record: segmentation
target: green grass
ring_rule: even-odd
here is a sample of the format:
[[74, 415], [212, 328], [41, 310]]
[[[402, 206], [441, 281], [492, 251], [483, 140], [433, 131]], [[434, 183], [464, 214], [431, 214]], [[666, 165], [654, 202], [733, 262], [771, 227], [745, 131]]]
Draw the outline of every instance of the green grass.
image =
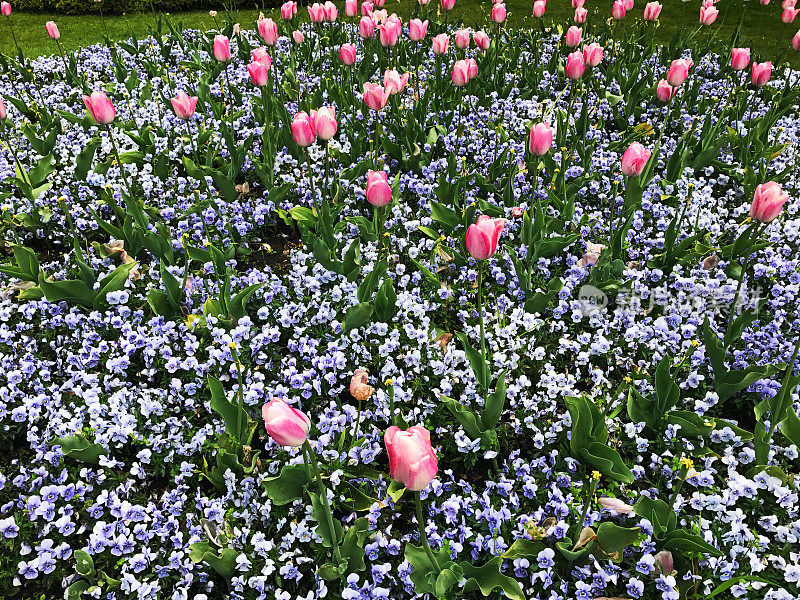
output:
[[[774, 0], [765, 8], [756, 0], [721, 0], [718, 4], [720, 14], [716, 23], [698, 32], [699, 39], [713, 46], [725, 47], [741, 21], [740, 46], [751, 46], [754, 60], [789, 61], [792, 66], [800, 68], [800, 54], [792, 50], [790, 40], [800, 26], [800, 17], [793, 25], [780, 22], [781, 6], [779, 0]], [[156, 22], [153, 13], [145, 13], [107, 16], [104, 23], [98, 16], [73, 16], [45, 14], [14, 13], [11, 17], [18, 42], [29, 57], [57, 53], [56, 45], [46, 36], [45, 23], [52, 19], [60, 26], [62, 46], [70, 50], [102, 41], [106, 31], [109, 39], [125, 39], [134, 31], [141, 39]], [[698, 29], [700, 0], [661, 0], [664, 7], [658, 27], [650, 25], [657, 41], [667, 42], [679, 30], [690, 32]], [[450, 20], [461, 18], [468, 26], [485, 28], [492, 35], [493, 25], [489, 19], [491, 3], [487, 0], [458, 0]], [[531, 14], [532, 0], [507, 0], [510, 27], [530, 27], [536, 23]], [[569, 0], [549, 0], [544, 22], [549, 26], [560, 25], [565, 27], [571, 24], [573, 10]], [[204, 11], [192, 11], [168, 16], [174, 24], [181, 22], [188, 28], [210, 29], [215, 27], [215, 21]], [[625, 20], [615, 26], [615, 34], [623, 38], [632, 31], [635, 22], [641, 19], [645, 0], [636, 0], [636, 5]], [[590, 22], [598, 23], [610, 16], [611, 0], [587, 0]], [[415, 6], [414, 0], [387, 0], [385, 8], [407, 19]], [[7, 22], [0, 22], [0, 53], [15, 54], [14, 43]], [[234, 17], [244, 28], [253, 28], [258, 11], [238, 11]], [[279, 10], [265, 11], [278, 20]], [[297, 15], [305, 18], [308, 12], [302, 7]], [[344, 18], [343, 2], [337, 2], [340, 6], [340, 16]], [[431, 8], [438, 4], [438, 0], [431, 0]]]

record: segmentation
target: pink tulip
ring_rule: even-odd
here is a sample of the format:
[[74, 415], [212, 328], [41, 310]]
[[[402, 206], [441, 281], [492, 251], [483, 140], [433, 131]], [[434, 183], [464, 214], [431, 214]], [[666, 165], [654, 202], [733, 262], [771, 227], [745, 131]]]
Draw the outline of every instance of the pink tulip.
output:
[[757, 186], [751, 206], [750, 213], [751, 218], [762, 223], [770, 223], [780, 214], [782, 207], [788, 199], [788, 194], [783, 191], [779, 184], [775, 182], [768, 182]]
[[433, 39], [432, 44], [433, 52], [438, 55], [442, 55], [447, 53], [450, 39], [447, 33], [437, 34]]
[[478, 73], [478, 69], [476, 60], [474, 58], [470, 58], [466, 60], [468, 69], [468, 75], [470, 79], [476, 77]]
[[325, 10], [323, 5], [319, 3], [315, 3], [307, 7], [309, 15], [309, 20], [313, 23], [322, 23], [325, 19]]
[[782, 9], [791, 8], [795, 8], [796, 6], [797, 0], [783, 0], [782, 5]]
[[626, 12], [632, 10], [634, 6], [634, 0], [623, 0], [624, 5]]
[[498, 24], [502, 23], [506, 20], [507, 14], [507, 10], [505, 4], [501, 2], [493, 5], [491, 12], [491, 17], [493, 22]]
[[770, 61], [767, 61], [763, 63], [752, 63], [752, 73], [751, 82], [758, 87], [762, 87], [771, 79], [772, 65]]
[[648, 2], [644, 10], [644, 20], [649, 21], [656, 21], [659, 17], [662, 9], [662, 5], [656, 1]]
[[305, 38], [304, 39], [304, 34], [300, 31], [299, 30], [295, 30], [292, 34], [293, 41], [298, 45], [303, 43]]
[[585, 23], [588, 15], [588, 10], [582, 7], [575, 8], [574, 23], [581, 24]]
[[371, 16], [373, 12], [374, 5], [369, 0], [364, 0], [361, 5], [360, 12], [361, 16]]
[[468, 253], [476, 260], [485, 260], [494, 255], [497, 249], [499, 237], [504, 229], [505, 221], [502, 219], [493, 219], [485, 215], [481, 215], [475, 224], [470, 225], [466, 233], [466, 245]]
[[455, 43], [458, 48], [463, 50], [469, 47], [471, 39], [470, 32], [463, 28], [456, 31], [455, 38]]
[[226, 36], [220, 35], [216, 35], [214, 39], [213, 48], [213, 52], [216, 59], [221, 62], [228, 62], [231, 58], [230, 41]]
[[671, 86], [665, 79], [661, 79], [657, 84], [656, 93], [657, 98], [662, 102], [667, 102], [673, 97], [677, 90]]
[[645, 149], [640, 143], [634, 142], [624, 152], [621, 159], [621, 170], [624, 175], [629, 176], [639, 176], [650, 158], [651, 154], [650, 150]]
[[363, 16], [359, 23], [359, 34], [361, 38], [365, 39], [369, 39], [373, 37], [374, 33], [375, 25], [371, 18], [367, 16]]
[[291, 124], [292, 136], [297, 145], [301, 147], [307, 147], [314, 143], [316, 139], [316, 133], [312, 119], [306, 112], [302, 111], [294, 116]]
[[583, 46], [583, 57], [587, 67], [596, 67], [602, 62], [604, 51], [603, 47], [596, 43], [593, 43]]
[[391, 95], [402, 92], [408, 82], [409, 74], [405, 73], [401, 76], [398, 71], [387, 69], [384, 75], [383, 84], [386, 94]]
[[430, 2], [432, 0], [418, 0], [418, 3], [422, 6], [427, 6]]
[[281, 18], [284, 20], [290, 20], [296, 15], [297, 11], [297, 2], [292, 0], [283, 3], [281, 7]]
[[0, 3], [0, 12], [1, 12], [3, 16], [9, 17], [12, 11], [12, 7], [11, 7], [10, 3], [4, 1], [4, 2]]
[[677, 59], [672, 61], [666, 79], [670, 85], [677, 88], [685, 81], [688, 76], [688, 72], [692, 65], [692, 61], [689, 59]]
[[791, 23], [794, 21], [797, 15], [800, 11], [800, 9], [790, 7], [783, 10], [781, 17], [782, 22], [786, 24]]
[[765, 6], [769, 5], [770, 1], [771, 0], [760, 0], [760, 4], [763, 6]]
[[674, 560], [671, 552], [663, 550], [654, 555], [655, 563], [654, 569], [650, 572], [651, 576], [655, 577], [659, 575], [670, 575], [674, 570]]
[[252, 60], [255, 62], [262, 63], [268, 70], [271, 68], [272, 60], [269, 54], [267, 49], [263, 47], [259, 47], [251, 51]]
[[488, 35], [483, 31], [477, 31], [473, 36], [473, 40], [478, 48], [483, 51], [487, 50], [490, 46], [491, 41]]
[[278, 444], [282, 446], [299, 447], [306, 441], [311, 424], [310, 419], [302, 412], [290, 406], [284, 401], [278, 398], [274, 398], [262, 406], [262, 415], [268, 435]]
[[739, 71], [744, 70], [748, 65], [750, 61], [750, 48], [732, 48], [731, 64], [732, 69]]
[[91, 96], [83, 95], [82, 98], [84, 104], [94, 120], [99, 125], [107, 125], [114, 121], [115, 111], [113, 104], [103, 91], [93, 91]]
[[800, 30], [798, 30], [798, 31], [793, 38], [791, 43], [794, 50], [796, 51], [800, 51]]
[[253, 62], [247, 66], [253, 84], [258, 87], [263, 87], [267, 85], [269, 77], [269, 69], [263, 62]]
[[177, 93], [176, 97], [171, 99], [171, 103], [175, 114], [180, 120], [190, 120], [195, 113], [196, 105], [198, 101], [198, 97], [191, 97], [182, 91]]
[[441, 9], [447, 12], [448, 12], [453, 9], [455, 2], [455, 0], [440, 0]]
[[46, 30], [48, 35], [50, 39], [57, 40], [60, 38], [60, 33], [56, 23], [52, 21], [48, 21], [46, 24]]
[[412, 41], [419, 41], [425, 38], [429, 22], [427, 20], [423, 21], [419, 19], [411, 19], [409, 23], [409, 36]]
[[420, 426], [413, 426], [404, 431], [395, 426], [390, 426], [383, 437], [389, 457], [391, 477], [411, 491], [419, 491], [425, 489], [435, 477], [438, 471], [438, 462], [430, 442], [430, 433], [424, 428]]
[[7, 110], [5, 105], [2, 100], [2, 98], [0, 98], [0, 121], [4, 121], [7, 117]]
[[545, 0], [536, 0], [533, 5], [532, 13], [534, 17], [540, 18], [545, 14], [546, 4]]
[[552, 146], [553, 142], [553, 131], [549, 124], [545, 123], [539, 123], [531, 127], [529, 136], [528, 149], [530, 153], [538, 156], [542, 156], [548, 152]]
[[372, 0], [373, 5], [379, 8], [383, 8], [384, 4], [385, 4], [385, 0]]
[[367, 175], [366, 197], [368, 202], [375, 207], [381, 207], [385, 206], [391, 202], [391, 197], [392, 191], [388, 181], [388, 174], [384, 171], [376, 171], [370, 170]]
[[582, 29], [574, 25], [567, 30], [565, 37], [565, 42], [568, 47], [575, 47], [579, 45], [581, 41], [582, 35]]
[[626, 10], [624, 2], [621, 0], [616, 0], [612, 7], [612, 18], [615, 20], [622, 20], [626, 14]]
[[330, 140], [337, 133], [338, 125], [335, 116], [335, 109], [332, 107], [323, 107], [318, 110], [312, 110], [310, 118], [313, 129], [319, 139], [326, 141]]
[[618, 514], [627, 514], [633, 511], [633, 507], [621, 500], [609, 497], [602, 497], [598, 499], [598, 503], [602, 505], [606, 509]]
[[379, 36], [381, 45], [385, 47], [392, 47], [396, 45], [402, 32], [402, 25], [397, 21], [393, 21], [391, 19], [379, 26]]
[[355, 63], [357, 59], [357, 47], [353, 44], [343, 44], [340, 49], [340, 58], [343, 64], [347, 65], [351, 65]]
[[465, 60], [459, 60], [454, 63], [451, 76], [452, 83], [457, 87], [463, 87], [469, 82], [470, 78], [469, 72], [470, 64]]
[[572, 80], [577, 80], [582, 76], [585, 70], [585, 60], [581, 51], [575, 51], [568, 55], [565, 67], [565, 73], [568, 78]]
[[712, 6], [710, 7], [701, 7], [700, 12], [700, 21], [701, 25], [706, 26], [710, 25], [715, 22], [719, 13], [719, 10]]
[[273, 45], [278, 41], [279, 36], [277, 24], [270, 18], [265, 19], [258, 19], [257, 26], [259, 35], [269, 47]]
[[572, 0], [571, 4], [574, 9], [581, 8], [585, 5], [585, 0]]
[[327, 0], [323, 6], [325, 18], [328, 22], [335, 22], [338, 17], [338, 9], [334, 3], [329, 0]]
[[345, 12], [346, 16], [351, 18], [355, 17], [358, 11], [358, 4], [357, 0], [345, 0]]
[[377, 84], [369, 82], [365, 82], [363, 89], [363, 100], [369, 109], [375, 111], [379, 111], [385, 107], [388, 99], [389, 94], [385, 91], [383, 87]]

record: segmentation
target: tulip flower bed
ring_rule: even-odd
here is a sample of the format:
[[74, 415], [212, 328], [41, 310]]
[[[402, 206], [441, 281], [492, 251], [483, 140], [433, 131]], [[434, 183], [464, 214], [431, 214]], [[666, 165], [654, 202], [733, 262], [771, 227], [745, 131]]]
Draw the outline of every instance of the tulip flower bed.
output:
[[484, 31], [468, 31], [447, 17], [453, 0], [444, 0], [441, 11], [422, 5], [408, 24], [370, 4], [310, 5], [311, 24], [299, 26], [293, 1], [283, 5], [281, 24], [262, 18], [254, 31], [220, 19], [220, 31], [169, 30], [160, 36], [37, 59], [4, 59], [0, 87], [0, 249], [0, 593], [5, 598], [344, 599], [457, 598], [561, 599], [798, 598], [800, 481], [797, 354], [800, 347], [797, 144], [800, 140], [800, 74], [737, 47], [700, 48], [690, 35], [655, 47], [647, 33], [660, 16], [653, 2], [631, 39], [612, 43], [614, 20], [558, 30], [507, 31], [505, 5], [493, 5]]

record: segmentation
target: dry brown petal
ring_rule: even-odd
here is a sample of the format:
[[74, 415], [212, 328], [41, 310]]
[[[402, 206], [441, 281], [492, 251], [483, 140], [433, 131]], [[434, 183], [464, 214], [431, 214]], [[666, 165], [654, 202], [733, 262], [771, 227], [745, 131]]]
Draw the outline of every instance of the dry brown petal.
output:
[[18, 292], [35, 287], [36, 283], [29, 281], [20, 281], [12, 284], [5, 288], [3, 292], [3, 299], [7, 299], [11, 297], [15, 292]]
[[590, 542], [596, 539], [597, 535], [591, 527], [584, 527], [581, 531], [578, 539], [572, 549], [574, 551], [583, 547]]
[[351, 379], [350, 386], [350, 392], [353, 397], [360, 402], [367, 400], [375, 391], [373, 387], [368, 384], [368, 376], [366, 371], [359, 369], [354, 372], [354, 373]]
[[712, 254], [712, 255], [704, 259], [702, 265], [703, 270], [709, 271], [715, 268], [719, 263], [719, 258], [716, 254]]
[[444, 350], [452, 339], [454, 334], [450, 333], [442, 333], [434, 340], [440, 347], [440, 348]]

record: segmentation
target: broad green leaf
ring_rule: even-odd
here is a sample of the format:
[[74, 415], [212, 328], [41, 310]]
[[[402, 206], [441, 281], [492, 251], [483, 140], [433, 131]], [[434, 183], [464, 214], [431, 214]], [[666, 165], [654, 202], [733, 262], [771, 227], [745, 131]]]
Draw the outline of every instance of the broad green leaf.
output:
[[312, 502], [312, 513], [314, 518], [318, 524], [316, 530], [322, 541], [324, 547], [331, 547], [335, 544], [338, 545], [338, 541], [342, 540], [343, 530], [341, 522], [334, 517], [333, 520], [334, 531], [332, 532], [330, 528], [322, 498], [314, 492], [308, 492]]
[[463, 570], [464, 576], [467, 580], [463, 588], [464, 592], [469, 592], [479, 589], [484, 597], [488, 597], [496, 590], [500, 590], [509, 600], [525, 600], [525, 596], [517, 580], [502, 574], [500, 570], [503, 563], [503, 558], [497, 557], [478, 567], [465, 562], [459, 563]]
[[262, 483], [271, 501], [277, 505], [284, 505], [301, 498], [306, 487], [311, 480], [307, 467], [303, 464], [297, 464], [295, 465], [285, 465], [278, 476], [265, 478]]
[[89, 441], [83, 433], [78, 434], [59, 438], [55, 441], [55, 445], [59, 445], [64, 455], [74, 459], [95, 464], [98, 464], [100, 456], [108, 453], [101, 445]]

